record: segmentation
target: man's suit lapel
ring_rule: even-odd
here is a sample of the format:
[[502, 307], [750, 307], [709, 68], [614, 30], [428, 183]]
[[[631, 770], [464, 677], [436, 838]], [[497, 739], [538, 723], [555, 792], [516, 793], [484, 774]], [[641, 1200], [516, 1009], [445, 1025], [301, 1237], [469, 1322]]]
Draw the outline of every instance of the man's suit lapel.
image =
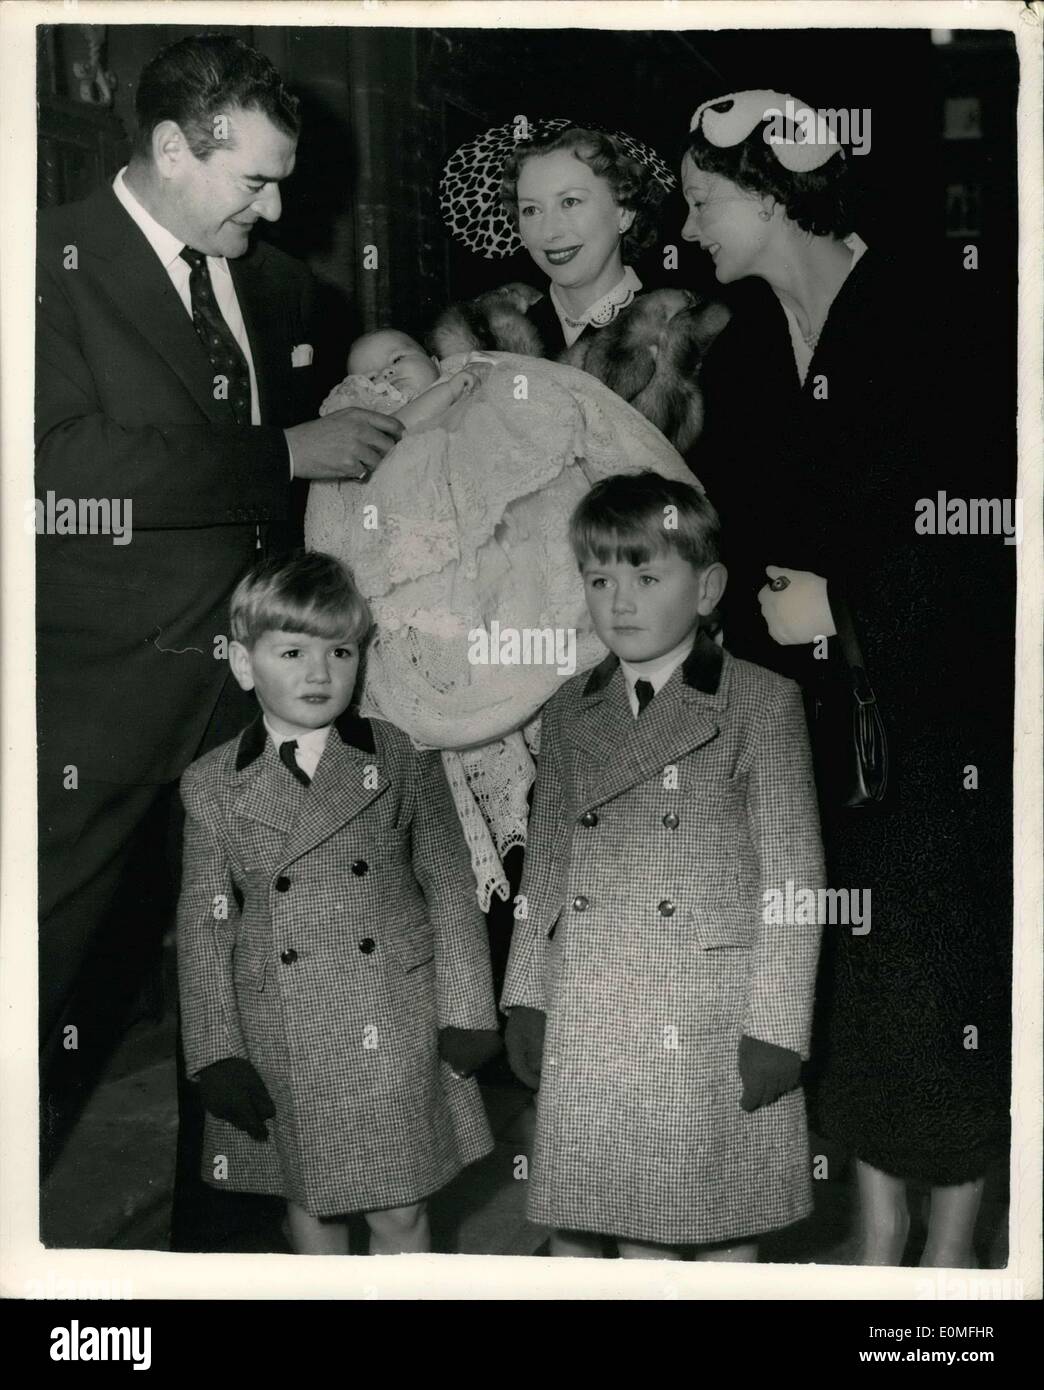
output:
[[95, 275], [117, 309], [124, 315], [131, 330], [140, 334], [163, 358], [209, 419], [217, 423], [228, 422], [226, 406], [214, 397], [213, 372], [178, 293], [151, 246], [108, 187], [97, 191], [84, 205], [84, 251], [93, 255]]

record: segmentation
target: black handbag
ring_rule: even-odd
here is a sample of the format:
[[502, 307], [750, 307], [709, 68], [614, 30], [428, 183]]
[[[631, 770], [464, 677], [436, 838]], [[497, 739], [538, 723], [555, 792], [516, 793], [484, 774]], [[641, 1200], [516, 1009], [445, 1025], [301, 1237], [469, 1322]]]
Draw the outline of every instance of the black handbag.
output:
[[886, 731], [860, 648], [850, 610], [844, 600], [830, 598], [838, 645], [846, 669], [843, 678], [835, 677], [814, 692], [810, 731], [816, 778], [823, 805], [856, 809], [880, 805], [885, 799], [889, 788], [889, 751]]

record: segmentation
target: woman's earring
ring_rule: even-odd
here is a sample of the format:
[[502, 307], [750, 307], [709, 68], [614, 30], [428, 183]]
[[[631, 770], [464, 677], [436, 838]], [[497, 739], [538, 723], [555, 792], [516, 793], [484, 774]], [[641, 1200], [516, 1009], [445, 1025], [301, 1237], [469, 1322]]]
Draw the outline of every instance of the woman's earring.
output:
[[771, 210], [765, 208], [761, 208], [758, 215], [761, 221], [767, 222], [771, 220], [772, 214]]

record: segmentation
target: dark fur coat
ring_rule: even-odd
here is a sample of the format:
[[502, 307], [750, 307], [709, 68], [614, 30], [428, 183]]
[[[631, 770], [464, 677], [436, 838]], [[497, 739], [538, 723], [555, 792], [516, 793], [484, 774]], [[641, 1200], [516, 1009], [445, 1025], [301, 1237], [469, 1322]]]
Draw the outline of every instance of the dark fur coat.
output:
[[663, 289], [640, 295], [606, 327], [586, 330], [572, 346], [563, 350], [541, 327], [541, 315], [530, 314], [535, 305], [544, 308], [544, 296], [531, 287], [517, 281], [448, 308], [435, 323], [428, 344], [438, 357], [476, 350], [497, 350], [556, 359], [591, 373], [651, 420], [683, 455], [700, 435], [705, 414], [699, 380], [701, 364], [712, 342], [728, 322], [730, 312], [722, 303], [699, 301], [685, 290]]

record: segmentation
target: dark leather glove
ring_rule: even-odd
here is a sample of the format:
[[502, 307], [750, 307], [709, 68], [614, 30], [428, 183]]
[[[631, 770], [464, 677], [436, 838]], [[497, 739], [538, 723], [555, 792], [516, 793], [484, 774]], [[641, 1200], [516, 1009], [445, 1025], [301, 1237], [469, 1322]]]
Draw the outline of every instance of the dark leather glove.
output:
[[457, 1073], [464, 1076], [470, 1076], [489, 1060], [501, 1051], [503, 1045], [498, 1029], [467, 1029], [455, 1027], [444, 1027], [439, 1032], [439, 1055]]
[[505, 1040], [509, 1063], [514, 1074], [527, 1086], [535, 1090], [539, 1088], [541, 1075], [546, 1017], [544, 1011], [526, 1006], [513, 1006], [510, 1011], [505, 1032]]
[[773, 1102], [799, 1084], [801, 1063], [799, 1055], [791, 1050], [743, 1034], [739, 1042], [738, 1063], [743, 1089], [740, 1105], [744, 1111], [752, 1112]]
[[268, 1136], [265, 1121], [276, 1114], [275, 1106], [262, 1079], [250, 1062], [241, 1058], [226, 1058], [201, 1069], [198, 1076], [202, 1102], [207, 1111], [261, 1142], [267, 1141]]

